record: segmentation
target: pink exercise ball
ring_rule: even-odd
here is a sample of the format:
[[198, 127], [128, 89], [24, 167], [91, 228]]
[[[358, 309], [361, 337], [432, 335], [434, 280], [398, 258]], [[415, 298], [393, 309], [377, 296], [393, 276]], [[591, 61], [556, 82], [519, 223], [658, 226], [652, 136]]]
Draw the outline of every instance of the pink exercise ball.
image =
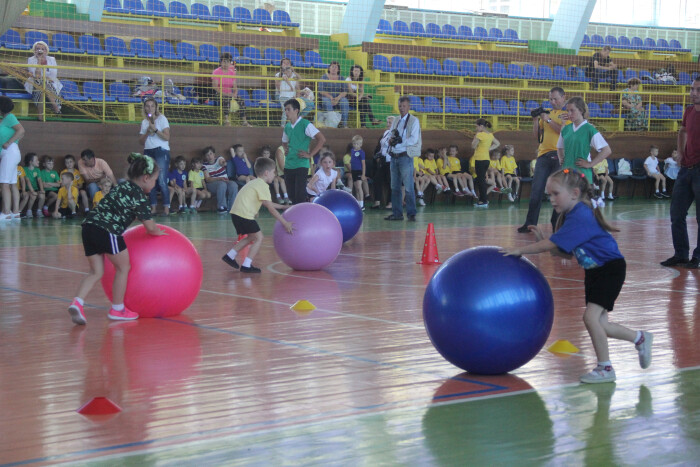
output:
[[[178, 231], [167, 226], [159, 225], [168, 234], [161, 236], [150, 236], [142, 224], [126, 231], [123, 236], [127, 246], [131, 265], [124, 302], [126, 307], [145, 318], [176, 316], [190, 306], [198, 295], [203, 278], [203, 267], [198, 252], [190, 240]], [[105, 257], [105, 270], [101, 282], [106, 294], [111, 301], [114, 276], [114, 265]]]
[[287, 233], [280, 222], [276, 222], [273, 234], [274, 247], [281, 260], [288, 266], [295, 270], [308, 271], [319, 270], [331, 264], [337, 257], [341, 249], [343, 241], [343, 235], [341, 226], [335, 215], [326, 207], [311, 203], [302, 203], [293, 206], [283, 213], [283, 217], [294, 224], [294, 231], [291, 235]]

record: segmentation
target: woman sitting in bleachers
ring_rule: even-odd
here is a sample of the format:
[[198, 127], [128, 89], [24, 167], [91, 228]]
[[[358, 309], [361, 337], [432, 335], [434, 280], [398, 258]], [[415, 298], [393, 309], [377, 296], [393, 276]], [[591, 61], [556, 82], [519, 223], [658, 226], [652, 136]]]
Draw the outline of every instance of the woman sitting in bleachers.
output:
[[247, 122], [246, 113], [246, 108], [243, 99], [238, 96], [238, 90], [235, 77], [236, 73], [236, 68], [230, 53], [225, 52], [220, 55], [220, 66], [213, 71], [212, 84], [213, 88], [220, 98], [225, 118], [224, 123], [227, 127], [231, 125], [229, 113], [238, 111], [241, 119], [241, 124], [248, 127], [252, 126]]
[[360, 115], [361, 127], [365, 128], [369, 124], [376, 126], [381, 122], [374, 117], [370, 104], [371, 96], [365, 94], [364, 83], [364, 69], [359, 65], [354, 65], [350, 70], [350, 75], [346, 80], [348, 83], [348, 100], [351, 105], [355, 105]]
[[621, 99], [623, 110], [627, 112], [625, 119], [624, 127], [625, 131], [642, 131], [646, 129], [647, 125], [646, 112], [642, 103], [642, 98], [638, 91], [639, 86], [642, 82], [637, 78], [630, 78], [628, 81], [628, 86], [623, 92]]
[[285, 127], [287, 119], [284, 110], [284, 104], [287, 100], [299, 97], [300, 95], [300, 76], [294, 71], [291, 60], [287, 58], [282, 58], [279, 72], [275, 74], [275, 78], [281, 78], [281, 80], [275, 80], [274, 82], [277, 89], [279, 101], [282, 108], [281, 127]]
[[[29, 67], [28, 70], [29, 76], [24, 86], [27, 92], [32, 94], [32, 100], [37, 105], [38, 120], [43, 120], [45, 104], [44, 92], [49, 91], [48, 97], [55, 114], [61, 114], [61, 105], [58, 96], [62, 88], [62, 84], [57, 77], [57, 68]], [[55, 58], [48, 55], [48, 45], [42, 41], [36, 41], [32, 48], [33, 55], [28, 58], [28, 65], [36, 65], [57, 66]]]
[[344, 81], [344, 77], [340, 75], [340, 69], [338, 61], [332, 61], [328, 67], [327, 73], [322, 76], [320, 80], [326, 80], [319, 83], [319, 90], [323, 105], [324, 112], [331, 112], [336, 108], [340, 108], [341, 112], [341, 124], [343, 128], [347, 128], [348, 124], [349, 104], [347, 97], [347, 85]]

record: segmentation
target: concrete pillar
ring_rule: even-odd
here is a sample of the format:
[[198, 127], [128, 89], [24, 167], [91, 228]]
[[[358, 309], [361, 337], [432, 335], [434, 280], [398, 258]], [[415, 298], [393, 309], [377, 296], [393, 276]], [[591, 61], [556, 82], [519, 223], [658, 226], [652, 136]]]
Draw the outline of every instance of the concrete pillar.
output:
[[562, 0], [554, 19], [553, 23], [548, 36], [548, 41], [558, 42], [560, 48], [574, 49], [578, 51], [591, 17], [593, 11], [596, 4], [596, 0]]
[[365, 42], [372, 42], [384, 7], [384, 0], [349, 0], [346, 7], [340, 30], [341, 33], [347, 33], [349, 37], [349, 45], [356, 45]]

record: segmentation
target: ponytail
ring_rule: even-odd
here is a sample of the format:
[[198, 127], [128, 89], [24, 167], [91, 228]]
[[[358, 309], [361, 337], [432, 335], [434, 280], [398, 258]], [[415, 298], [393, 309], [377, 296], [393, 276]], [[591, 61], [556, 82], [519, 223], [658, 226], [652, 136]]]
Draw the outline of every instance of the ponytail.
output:
[[153, 175], [158, 173], [159, 167], [155, 164], [153, 159], [149, 156], [134, 152], [129, 155], [128, 158], [129, 167], [127, 173], [129, 179], [133, 180], [145, 175]]
[[[619, 232], [619, 230], [610, 225], [604, 217], [600, 209], [603, 205], [596, 202], [594, 207], [593, 200], [596, 199], [594, 186], [588, 182], [584, 174], [576, 170], [566, 168], [559, 171], [550, 176], [550, 179], [557, 181], [563, 187], [571, 191], [578, 188], [580, 192], [580, 196], [579, 200], [592, 209], [596, 220], [603, 229], [609, 232]], [[566, 213], [562, 213], [558, 218], [554, 230], [557, 231], [563, 224], [566, 218]]]

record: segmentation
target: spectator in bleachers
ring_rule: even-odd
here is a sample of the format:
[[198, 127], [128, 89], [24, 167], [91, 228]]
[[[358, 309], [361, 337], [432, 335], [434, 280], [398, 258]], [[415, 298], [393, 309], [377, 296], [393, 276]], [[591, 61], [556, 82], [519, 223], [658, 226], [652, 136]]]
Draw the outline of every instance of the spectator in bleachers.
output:
[[627, 113], [625, 117], [624, 127], [625, 131], [642, 131], [646, 129], [647, 123], [646, 112], [642, 103], [642, 98], [638, 91], [639, 86], [642, 82], [637, 78], [630, 78], [627, 83], [627, 88], [623, 91], [621, 103], [624, 109]]
[[[566, 102], [566, 96], [564, 90], [560, 87], [553, 87], [549, 93], [549, 101], [552, 106], [552, 110], [548, 112], [540, 112], [533, 115], [533, 134], [540, 142], [536, 159], [532, 182], [530, 200], [525, 223], [516, 230], [520, 233], [528, 233], [530, 225], [537, 225], [539, 221], [539, 214], [547, 180], [551, 174], [561, 169], [557, 153], [557, 143], [562, 127], [568, 123], [568, 117], [564, 109]], [[553, 210], [551, 219], [552, 227], [556, 225], [557, 213]]]
[[592, 89], [594, 90], [598, 89], [599, 81], [607, 79], [611, 81], [610, 90], [615, 90], [617, 79], [617, 66], [610, 57], [611, 47], [607, 45], [602, 48], [602, 51], [594, 53], [590, 60], [586, 75], [592, 82]]
[[338, 107], [341, 112], [341, 126], [346, 129], [348, 125], [349, 103], [347, 97], [347, 83], [344, 82], [345, 78], [340, 73], [340, 67], [338, 61], [332, 61], [328, 67], [327, 72], [321, 78], [322, 82], [319, 83], [319, 92], [321, 96], [324, 112], [331, 112]]
[[2, 119], [0, 123], [0, 144], [2, 148], [0, 152], [0, 189], [2, 196], [2, 212], [0, 216], [0, 220], [8, 220], [20, 217], [19, 203], [20, 197], [18, 186], [18, 166], [21, 161], [21, 154], [17, 143], [24, 135], [24, 129], [12, 112], [15, 103], [9, 97], [0, 96], [0, 115]]
[[[280, 68], [279, 72], [275, 74], [275, 78], [281, 78], [281, 80], [276, 80], [274, 81], [278, 94], [278, 99], [282, 107], [284, 107], [284, 103], [290, 99], [300, 97], [300, 76], [294, 71], [291, 60], [287, 58], [283, 58], [280, 64]], [[287, 118], [283, 109], [281, 120], [281, 126], [285, 127]]]
[[89, 199], [93, 199], [99, 188], [98, 184], [102, 178], [107, 177], [112, 181], [113, 186], [117, 186], [117, 181], [111, 169], [108, 164], [104, 159], [96, 158], [95, 153], [90, 149], [86, 149], [81, 152], [80, 160], [78, 162], [78, 168], [84, 180]]
[[[32, 94], [32, 100], [37, 105], [38, 120], [43, 120], [44, 116], [45, 102], [44, 92], [48, 92], [48, 97], [55, 114], [61, 114], [61, 105], [58, 97], [63, 86], [57, 76], [57, 68], [39, 68], [31, 66], [28, 69], [29, 77], [24, 86], [27, 92]], [[37, 41], [32, 48], [33, 55], [28, 58], [28, 65], [57, 66], [55, 58], [48, 55], [48, 45], [42, 41]]]
[[238, 90], [236, 82], [236, 65], [230, 53], [225, 52], [220, 55], [220, 66], [213, 71], [212, 86], [219, 97], [225, 118], [224, 123], [226, 126], [230, 126], [230, 113], [238, 111], [243, 126], [251, 127], [246, 118], [246, 108], [243, 99], [238, 96]]
[[[148, 97], [143, 101], [142, 110], [143, 119], [141, 124], [139, 142], [144, 145], [144, 154], [153, 158], [160, 168], [158, 176], [157, 184], [162, 196], [165, 216], [169, 214], [170, 202], [170, 198], [167, 178], [170, 165], [170, 148], [169, 144], [170, 134], [170, 130], [169, 123], [166, 117], [160, 112], [158, 104], [153, 97]], [[156, 213], [157, 195], [156, 189], [152, 189], [149, 194], [150, 198], [152, 215]]]
[[416, 203], [413, 176], [413, 157], [420, 157], [422, 142], [420, 124], [418, 118], [410, 114], [410, 99], [406, 96], [401, 96], [398, 101], [400, 117], [394, 120], [391, 129], [392, 133], [389, 142], [389, 151], [392, 157], [391, 164], [392, 214], [386, 217], [385, 220], [394, 221], [403, 220], [402, 183], [405, 189], [405, 198], [408, 221], [416, 222]]
[[[391, 136], [391, 129], [395, 116], [387, 116], [386, 120], [387, 124], [387, 128], [376, 147], [374, 156], [375, 160], [375, 168], [373, 176], [374, 198], [374, 203], [371, 207], [373, 210], [379, 208], [384, 198], [384, 188], [390, 185], [390, 168], [391, 156], [389, 152], [389, 140]], [[386, 208], [391, 208], [390, 202]]]
[[368, 124], [377, 125], [381, 122], [375, 118], [370, 105], [370, 101], [372, 97], [364, 93], [364, 69], [359, 65], [354, 65], [350, 70], [350, 76], [346, 80], [348, 83], [348, 88], [347, 97], [350, 105], [355, 105], [360, 115], [361, 127], [365, 128]]
[[228, 213], [233, 204], [238, 192], [238, 186], [236, 182], [228, 178], [227, 171], [227, 164], [225, 158], [216, 156], [214, 147], [208, 146], [203, 151], [203, 164], [205, 183], [207, 190], [216, 194], [217, 200], [217, 210], [219, 214], [224, 214]]

